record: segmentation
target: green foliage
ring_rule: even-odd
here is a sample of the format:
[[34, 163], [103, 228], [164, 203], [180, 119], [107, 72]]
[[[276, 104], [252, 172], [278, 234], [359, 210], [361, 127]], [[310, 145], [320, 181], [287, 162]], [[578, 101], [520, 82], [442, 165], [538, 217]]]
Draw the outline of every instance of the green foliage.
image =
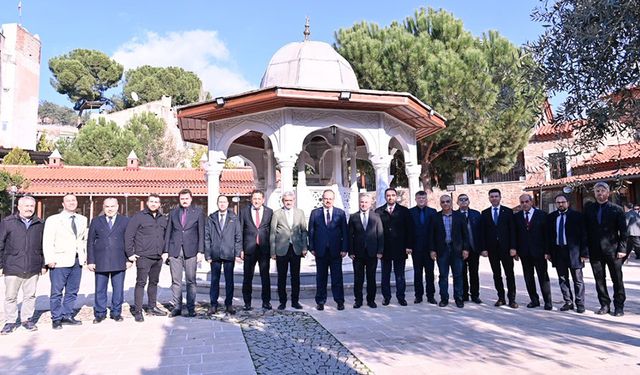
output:
[[60, 93], [68, 96], [71, 101], [75, 102], [81, 99], [90, 100], [95, 100], [102, 97], [105, 91], [118, 85], [123, 73], [123, 66], [113, 60], [108, 56], [102, 52], [94, 50], [80, 49], [76, 49], [67, 54], [51, 58], [49, 61], [49, 68], [53, 75], [51, 82], [52, 86]]
[[141, 114], [135, 115], [129, 120], [125, 126], [126, 130], [133, 135], [137, 142], [135, 150], [142, 164], [146, 166], [157, 167], [175, 167], [179, 164], [183, 157], [181, 153], [177, 151], [173, 136], [166, 131], [167, 127], [164, 121], [152, 113], [146, 112]]
[[[202, 85], [201, 81], [196, 74], [190, 72], [178, 67], [154, 67], [146, 65], [126, 72], [123, 93], [123, 99], [127, 108], [137, 105], [161, 99], [163, 95], [172, 97], [172, 105], [183, 105], [196, 102], [198, 99]], [[131, 95], [134, 91], [138, 96], [138, 101], [134, 101]]]
[[200, 160], [203, 154], [204, 156], [207, 152], [207, 147], [199, 146], [198, 146], [194, 148], [194, 153], [192, 158], [191, 159], [191, 167], [194, 168], [200, 168]]
[[491, 31], [478, 38], [464, 29], [462, 21], [445, 11], [421, 8], [401, 23], [395, 21], [383, 29], [375, 24], [363, 22], [346, 29], [341, 29], [335, 34], [337, 51], [350, 62], [356, 73], [361, 88], [405, 92], [411, 93], [424, 102], [432, 106], [447, 118], [447, 128], [421, 141], [419, 145], [420, 161], [423, 167], [422, 179], [425, 187], [434, 182], [442, 187], [450, 182], [455, 172], [464, 169], [463, 156], [482, 160], [493, 170], [504, 171], [513, 165], [518, 154], [526, 145], [530, 129], [536, 124], [543, 99], [542, 86], [530, 83], [530, 75], [534, 64], [532, 58], [496, 32]]
[[7, 214], [11, 212], [11, 196], [9, 190], [12, 186], [16, 186], [19, 189], [27, 187], [29, 183], [24, 178], [21, 174], [17, 173], [11, 173], [5, 170], [0, 169], [0, 213]]
[[54, 103], [47, 101], [40, 101], [38, 109], [38, 117], [42, 119], [47, 118], [51, 121], [47, 123], [55, 124], [70, 125], [75, 126], [77, 123], [78, 117], [74, 110], [70, 108], [58, 105]]
[[532, 17], [545, 25], [546, 29], [537, 41], [529, 45], [541, 67], [540, 77], [551, 93], [566, 93], [566, 97], [556, 116], [558, 123], [574, 120], [583, 120], [575, 122], [577, 139], [575, 143], [577, 153], [594, 148], [609, 136], [633, 137], [640, 126], [640, 69], [638, 63], [640, 59], [640, 0], [558, 0], [554, 1], [544, 1], [542, 5], [534, 10]]
[[38, 140], [38, 142], [36, 146], [36, 151], [52, 152], [55, 148], [55, 143], [47, 139], [47, 135], [46, 131], [43, 131], [40, 136]]
[[14, 147], [3, 159], [3, 164], [10, 165], [30, 165], [34, 164], [34, 163], [30, 156], [28, 152], [18, 147]]

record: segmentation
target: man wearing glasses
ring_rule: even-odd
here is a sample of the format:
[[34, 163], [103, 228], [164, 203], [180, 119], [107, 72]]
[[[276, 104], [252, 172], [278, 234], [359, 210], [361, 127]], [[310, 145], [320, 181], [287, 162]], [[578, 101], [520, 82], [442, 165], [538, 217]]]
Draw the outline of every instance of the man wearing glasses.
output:
[[459, 208], [458, 212], [464, 215], [469, 239], [469, 255], [465, 261], [463, 267], [463, 301], [469, 301], [469, 296], [474, 303], [478, 304], [483, 303], [479, 297], [479, 262], [480, 252], [482, 247], [480, 242], [482, 237], [480, 222], [481, 215], [479, 211], [469, 208], [470, 200], [466, 194], [459, 194], [457, 202]]

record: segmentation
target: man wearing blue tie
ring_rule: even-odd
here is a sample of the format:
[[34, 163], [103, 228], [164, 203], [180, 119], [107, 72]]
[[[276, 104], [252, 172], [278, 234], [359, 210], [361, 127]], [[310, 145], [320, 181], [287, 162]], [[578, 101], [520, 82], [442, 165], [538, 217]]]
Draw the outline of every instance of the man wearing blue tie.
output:
[[324, 190], [322, 197], [322, 206], [313, 210], [310, 215], [308, 228], [309, 238], [309, 249], [316, 259], [316, 267], [317, 273], [316, 278], [317, 286], [315, 299], [317, 304], [316, 309], [323, 310], [327, 297], [327, 281], [329, 269], [331, 273], [331, 286], [333, 297], [337, 305], [338, 310], [344, 310], [344, 297], [342, 267], [342, 258], [348, 254], [348, 228], [344, 211], [333, 206], [335, 195], [332, 190]]

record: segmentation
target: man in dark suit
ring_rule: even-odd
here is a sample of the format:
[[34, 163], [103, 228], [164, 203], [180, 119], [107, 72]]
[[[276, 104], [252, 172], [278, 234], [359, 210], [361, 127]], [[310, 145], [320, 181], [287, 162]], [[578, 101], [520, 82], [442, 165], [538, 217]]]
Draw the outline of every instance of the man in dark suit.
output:
[[560, 288], [563, 296], [564, 304], [559, 310], [566, 311], [574, 309], [574, 300], [569, 279], [570, 272], [575, 291], [575, 308], [578, 313], [584, 313], [585, 309], [584, 304], [585, 288], [583, 278], [583, 272], [584, 264], [589, 256], [587, 245], [587, 237], [585, 229], [584, 218], [582, 214], [569, 208], [569, 202], [564, 194], [555, 196], [555, 205], [557, 210], [548, 215], [549, 240], [551, 252], [550, 258], [558, 274]]
[[188, 316], [195, 317], [196, 281], [196, 267], [204, 258], [204, 233], [205, 219], [202, 209], [192, 206], [192, 192], [188, 189], [183, 189], [178, 193], [179, 207], [172, 210], [169, 214], [167, 228], [165, 232], [165, 250], [169, 255], [168, 259], [172, 280], [171, 290], [173, 297], [173, 307], [169, 317], [175, 317], [182, 314], [182, 277], [184, 271], [187, 289], [187, 304]]
[[107, 305], [107, 289], [109, 280], [111, 280], [112, 293], [110, 318], [118, 322], [124, 321], [121, 315], [124, 290], [124, 280], [126, 271], [133, 263], [128, 261], [125, 250], [125, 232], [130, 218], [118, 214], [118, 203], [117, 198], [109, 197], [104, 200], [103, 205], [104, 215], [99, 216], [92, 221], [90, 225], [87, 243], [87, 268], [95, 273], [94, 319], [93, 323], [97, 324], [106, 319]]
[[431, 242], [432, 226], [436, 210], [427, 206], [427, 193], [424, 191], [418, 191], [415, 195], [416, 205], [410, 209], [413, 226], [414, 240], [413, 250], [411, 254], [412, 258], [414, 273], [414, 280], [415, 298], [414, 303], [422, 303], [426, 288], [427, 301], [432, 304], [437, 304], [434, 296], [435, 292], [434, 279], [434, 262], [430, 256], [428, 247]]
[[323, 310], [327, 297], [327, 281], [329, 269], [331, 273], [331, 284], [332, 294], [339, 310], [344, 310], [344, 296], [342, 266], [342, 258], [346, 256], [349, 248], [348, 237], [348, 230], [345, 211], [333, 206], [335, 194], [332, 190], [324, 190], [322, 197], [322, 207], [315, 208], [310, 214], [308, 230], [309, 234], [309, 249], [316, 259], [316, 276], [317, 288], [315, 300], [317, 304], [316, 309]]
[[607, 291], [605, 266], [609, 269], [613, 285], [614, 293], [614, 310], [613, 316], [624, 316], [624, 304], [626, 297], [623, 282], [622, 265], [628, 254], [626, 234], [626, 222], [623, 210], [620, 206], [608, 201], [610, 193], [609, 185], [604, 182], [599, 182], [594, 185], [594, 194], [597, 201], [585, 207], [585, 217], [590, 261], [596, 283], [596, 288], [601, 308], [595, 313], [600, 315], [609, 313], [611, 300]]
[[271, 295], [270, 277], [269, 273], [271, 252], [270, 251], [270, 236], [271, 222], [273, 211], [264, 205], [264, 193], [259, 190], [254, 190], [251, 196], [251, 205], [242, 209], [239, 215], [240, 224], [242, 228], [243, 236], [243, 250], [241, 253], [241, 257], [244, 261], [242, 290], [244, 302], [244, 311], [251, 310], [252, 286], [256, 263], [258, 263], [261, 281], [261, 288], [262, 308], [268, 310], [273, 309], [270, 303]]
[[385, 196], [386, 204], [376, 209], [376, 212], [380, 217], [383, 223], [385, 245], [382, 260], [382, 274], [381, 286], [383, 297], [383, 305], [389, 305], [391, 297], [391, 290], [390, 281], [392, 267], [395, 276], [396, 284], [396, 296], [401, 306], [406, 306], [405, 291], [406, 286], [405, 277], [405, 265], [408, 254], [412, 254], [412, 249], [414, 245], [413, 232], [413, 223], [409, 209], [397, 203], [397, 191], [393, 188], [389, 188], [385, 190]]
[[465, 259], [469, 256], [468, 243], [468, 232], [465, 217], [458, 212], [454, 212], [452, 208], [452, 198], [448, 195], [442, 195], [440, 199], [440, 203], [442, 210], [437, 213], [432, 228], [432, 242], [430, 248], [430, 255], [433, 260], [438, 262], [439, 276], [439, 289], [441, 300], [438, 306], [443, 307], [448, 306], [448, 284], [449, 269], [450, 267], [453, 275], [454, 297], [457, 308], [464, 308], [463, 296], [462, 279], [463, 264]]
[[498, 299], [494, 305], [498, 307], [506, 304], [501, 265], [504, 269], [507, 283], [507, 295], [510, 308], [518, 308], [516, 301], [516, 288], [514, 272], [514, 257], [517, 261], [517, 253], [515, 249], [515, 234], [513, 222], [513, 212], [510, 208], [500, 205], [501, 198], [501, 194], [500, 190], [494, 188], [489, 190], [489, 198], [491, 206], [483, 211], [481, 215], [481, 229], [483, 249], [481, 255], [489, 258]]
[[531, 308], [540, 307], [540, 302], [535, 283], [534, 270], [537, 275], [544, 302], [544, 310], [552, 310], [552, 303], [549, 276], [547, 270], [547, 260], [550, 254], [549, 248], [547, 224], [547, 217], [546, 213], [533, 207], [533, 200], [531, 196], [527, 194], [521, 194], [520, 199], [521, 211], [514, 215], [514, 221], [516, 237], [516, 249], [522, 263], [524, 278], [528, 293], [531, 301], [526, 307]]
[[209, 316], [218, 312], [218, 301], [221, 271], [224, 270], [225, 288], [225, 306], [227, 314], [235, 314], [235, 310], [232, 305], [234, 290], [234, 283], [233, 270], [236, 258], [240, 260], [240, 255], [242, 247], [242, 232], [240, 222], [234, 212], [228, 210], [229, 200], [227, 196], [220, 195], [217, 200], [217, 211], [209, 215], [205, 228], [205, 238], [204, 242], [205, 250], [205, 259], [211, 264], [211, 275], [210, 296], [211, 306], [208, 311]]
[[481, 229], [481, 215], [479, 211], [469, 208], [470, 200], [467, 194], [459, 194], [457, 202], [459, 208], [458, 212], [464, 215], [469, 239], [469, 255], [464, 262], [463, 269], [463, 301], [469, 301], [469, 297], [475, 303], [479, 304], [483, 302], [479, 297], [479, 265], [480, 253], [482, 250], [482, 245], [480, 242], [482, 238]]
[[354, 274], [354, 293], [355, 301], [354, 308], [361, 308], [363, 301], [363, 295], [362, 291], [366, 273], [367, 287], [367, 305], [371, 308], [376, 308], [375, 298], [376, 292], [376, 271], [378, 259], [382, 258], [384, 247], [384, 230], [381, 219], [375, 212], [371, 210], [372, 199], [368, 194], [362, 194], [359, 199], [359, 211], [351, 215], [349, 222], [349, 255], [353, 262]]

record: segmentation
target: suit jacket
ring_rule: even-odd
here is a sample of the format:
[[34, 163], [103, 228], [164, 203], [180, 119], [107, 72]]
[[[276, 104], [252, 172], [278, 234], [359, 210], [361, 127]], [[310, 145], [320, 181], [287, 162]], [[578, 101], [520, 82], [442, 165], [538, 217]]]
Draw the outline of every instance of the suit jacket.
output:
[[389, 214], [386, 204], [378, 208], [374, 211], [379, 215], [383, 223], [384, 231], [385, 248], [384, 250], [383, 259], [407, 259], [406, 249], [413, 249], [414, 245], [413, 222], [408, 208], [396, 203], [393, 213]]
[[483, 247], [481, 251], [485, 250], [497, 256], [508, 256], [510, 249], [516, 249], [516, 240], [513, 219], [513, 210], [501, 205], [499, 208], [499, 214], [497, 226], [494, 222], [493, 217], [492, 206], [482, 211], [481, 216], [481, 234]]
[[602, 216], [602, 222], [598, 224], [597, 217], [597, 213], [599, 208], [599, 204], [593, 203], [586, 206], [584, 212], [587, 230], [587, 238], [590, 256], [591, 260], [599, 260], [604, 255], [611, 255], [619, 252], [628, 254], [628, 249], [626, 245], [627, 232], [625, 215], [621, 207], [611, 202], [607, 202], [603, 205]]
[[86, 251], [88, 230], [87, 225], [88, 221], [85, 216], [78, 214], [74, 214], [77, 233], [74, 234], [71, 224], [70, 213], [64, 212], [50, 216], [45, 223], [43, 235], [43, 251], [45, 260], [45, 264], [56, 263], [56, 267], [72, 267], [75, 263], [76, 253], [81, 266], [86, 262]]
[[[267, 256], [270, 256], [270, 236], [271, 222], [273, 214], [273, 210], [265, 206], [264, 207], [259, 227], [257, 228], [253, 219], [252, 212], [253, 206], [250, 205], [242, 209], [239, 214], [240, 225], [241, 225], [243, 236], [243, 247], [245, 254], [250, 255], [255, 254]], [[259, 246], [256, 241], [259, 235]]]
[[530, 218], [530, 223], [528, 227], [525, 218], [524, 211], [514, 214], [514, 221], [516, 237], [516, 248], [518, 255], [522, 257], [543, 258], [545, 254], [550, 254], [548, 236], [549, 234], [547, 226], [547, 215], [543, 210], [535, 209]]
[[204, 252], [204, 234], [205, 218], [202, 209], [190, 205], [187, 210], [184, 228], [181, 223], [182, 207], [175, 208], [169, 213], [167, 227], [165, 231], [165, 251], [172, 257], [179, 257], [182, 248], [184, 251], [185, 257], [189, 258]]
[[96, 264], [95, 272], [112, 272], [126, 270], [126, 264], [127, 260], [125, 242], [125, 233], [129, 219], [128, 217], [120, 215], [116, 215], [111, 229], [110, 229], [105, 215], [101, 215], [94, 219], [91, 223], [89, 228], [87, 244], [87, 264]]
[[330, 224], [327, 226], [325, 222], [324, 211], [324, 207], [320, 207], [313, 210], [310, 215], [308, 228], [309, 240], [309, 250], [316, 253], [316, 257], [338, 257], [340, 252], [348, 252], [349, 247], [348, 238], [348, 230], [345, 211], [334, 206]]
[[410, 215], [412, 220], [414, 239], [412, 250], [417, 255], [424, 254], [426, 257], [430, 251], [430, 245], [432, 242], [432, 227], [434, 220], [434, 218], [437, 212], [435, 209], [428, 207], [424, 207], [425, 216], [424, 223], [420, 223], [420, 209], [417, 205], [409, 209]]
[[371, 210], [367, 213], [368, 216], [366, 229], [363, 227], [361, 215], [361, 211], [351, 214], [348, 225], [349, 231], [349, 256], [355, 255], [358, 258], [371, 257], [375, 257], [379, 254], [383, 254], [384, 248], [384, 230], [382, 222], [378, 214]]
[[[468, 222], [467, 229], [469, 236], [469, 248], [468, 250], [472, 253], [478, 254], [482, 251], [484, 247], [482, 243], [482, 237], [481, 214], [479, 211], [472, 209], [467, 209]], [[460, 210], [456, 211], [464, 215]]]
[[[465, 215], [453, 210], [452, 214], [451, 235], [451, 243], [452, 249], [456, 256], [462, 257], [462, 250], [469, 250], [469, 241]], [[431, 251], [436, 251], [439, 257], [447, 253], [446, 232], [442, 211], [438, 211], [435, 217], [432, 229], [432, 237], [433, 239], [430, 248]]]
[[558, 240], [557, 219], [559, 215], [559, 211], [555, 211], [548, 215], [547, 227], [549, 232], [548, 238], [551, 252], [552, 265], [556, 267], [567, 267], [575, 269], [584, 267], [584, 263], [579, 259], [582, 257], [589, 258], [589, 253], [587, 243], [587, 237], [585, 223], [583, 214], [572, 209], [567, 209], [565, 216], [565, 240], [566, 246], [562, 248], [557, 245]]
[[231, 211], [227, 211], [225, 215], [225, 222], [221, 231], [219, 220], [219, 210], [209, 215], [205, 229], [205, 259], [215, 261], [225, 260], [228, 261], [234, 261], [236, 257], [239, 257], [242, 250], [242, 231], [238, 217]]
[[303, 251], [307, 251], [308, 232], [304, 212], [300, 209], [292, 208], [292, 227], [289, 226], [284, 208], [274, 211], [271, 221], [270, 236], [270, 248], [271, 256], [283, 256], [287, 254], [290, 242], [293, 246], [293, 250], [296, 255], [302, 255]]

